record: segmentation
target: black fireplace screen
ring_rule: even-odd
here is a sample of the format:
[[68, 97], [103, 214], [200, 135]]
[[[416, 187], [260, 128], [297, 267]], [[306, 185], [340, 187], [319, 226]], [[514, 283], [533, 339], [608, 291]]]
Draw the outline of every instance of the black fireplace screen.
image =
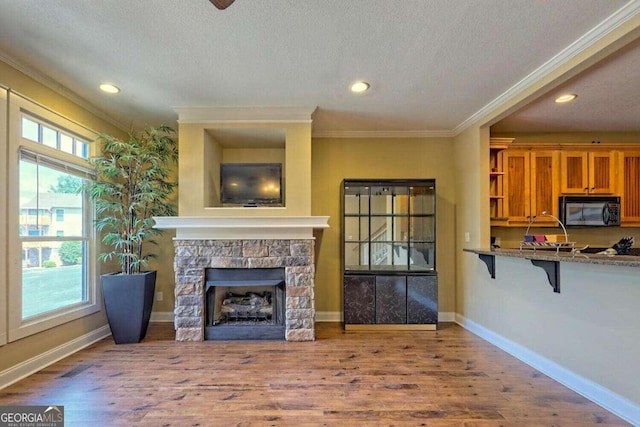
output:
[[[205, 273], [205, 339], [275, 339], [280, 339], [284, 336], [285, 304], [285, 273], [284, 268], [258, 268], [252, 269], [230, 268], [208, 268]], [[269, 326], [273, 331], [267, 331]], [[268, 328], [255, 328], [259, 326]]]

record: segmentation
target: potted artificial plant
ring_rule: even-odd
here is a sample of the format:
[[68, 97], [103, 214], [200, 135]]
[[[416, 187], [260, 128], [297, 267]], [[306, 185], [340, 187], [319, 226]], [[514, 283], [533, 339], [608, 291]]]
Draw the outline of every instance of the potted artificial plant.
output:
[[104, 262], [115, 260], [120, 267], [120, 271], [101, 276], [102, 290], [107, 317], [115, 344], [140, 342], [145, 336], [149, 321], [155, 292], [156, 271], [146, 271], [149, 259], [157, 256], [147, 248], [158, 243], [153, 238], [162, 232], [154, 227], [153, 216], [175, 216], [175, 208], [170, 199], [177, 183], [169, 179], [169, 169], [177, 162], [178, 152], [173, 129], [165, 125], [155, 128], [149, 128], [138, 134], [131, 130], [126, 140], [103, 134], [97, 137], [102, 149], [102, 154], [91, 159], [98, 177], [87, 186], [90, 198], [95, 202], [96, 212], [95, 228], [102, 234], [102, 241], [109, 250], [99, 255], [99, 260]]

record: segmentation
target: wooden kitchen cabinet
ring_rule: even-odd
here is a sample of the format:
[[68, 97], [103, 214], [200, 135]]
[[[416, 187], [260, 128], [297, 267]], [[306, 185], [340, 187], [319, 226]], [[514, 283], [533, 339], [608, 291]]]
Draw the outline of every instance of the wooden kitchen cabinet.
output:
[[616, 183], [615, 176], [615, 153], [611, 151], [562, 151], [561, 156], [561, 190], [562, 194], [615, 194]]
[[560, 152], [556, 150], [507, 150], [504, 154], [505, 180], [505, 193], [504, 206], [505, 214], [508, 218], [508, 225], [519, 226], [529, 225], [536, 216], [534, 226], [556, 226], [556, 220], [547, 216], [542, 216], [543, 211], [558, 218], [558, 210], [560, 170]]
[[618, 187], [621, 199], [621, 225], [626, 226], [640, 226], [640, 151], [621, 151], [618, 156], [619, 173], [618, 178]]
[[505, 191], [504, 153], [513, 140], [513, 138], [491, 138], [490, 143], [490, 173], [489, 177], [490, 187], [490, 217], [491, 225], [507, 225], [508, 221], [504, 206]]

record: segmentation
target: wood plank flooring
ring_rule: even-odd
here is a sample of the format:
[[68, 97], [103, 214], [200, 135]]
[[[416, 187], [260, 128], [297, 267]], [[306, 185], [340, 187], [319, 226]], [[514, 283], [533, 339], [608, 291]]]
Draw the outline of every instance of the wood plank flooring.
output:
[[627, 426], [626, 422], [454, 324], [441, 324], [437, 332], [343, 332], [340, 323], [317, 323], [316, 341], [300, 343], [276, 341], [175, 342], [172, 324], [153, 323], [144, 343], [117, 346], [108, 338], [0, 391], [0, 405], [65, 405], [65, 426], [451, 426], [478, 427], [501, 426]]

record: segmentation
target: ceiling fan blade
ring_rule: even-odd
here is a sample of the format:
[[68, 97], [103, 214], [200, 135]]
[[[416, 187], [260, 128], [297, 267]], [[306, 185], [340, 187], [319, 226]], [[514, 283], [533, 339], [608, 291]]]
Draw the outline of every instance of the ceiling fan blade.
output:
[[221, 10], [224, 10], [234, 2], [234, 0], [210, 0], [211, 3], [217, 8]]

